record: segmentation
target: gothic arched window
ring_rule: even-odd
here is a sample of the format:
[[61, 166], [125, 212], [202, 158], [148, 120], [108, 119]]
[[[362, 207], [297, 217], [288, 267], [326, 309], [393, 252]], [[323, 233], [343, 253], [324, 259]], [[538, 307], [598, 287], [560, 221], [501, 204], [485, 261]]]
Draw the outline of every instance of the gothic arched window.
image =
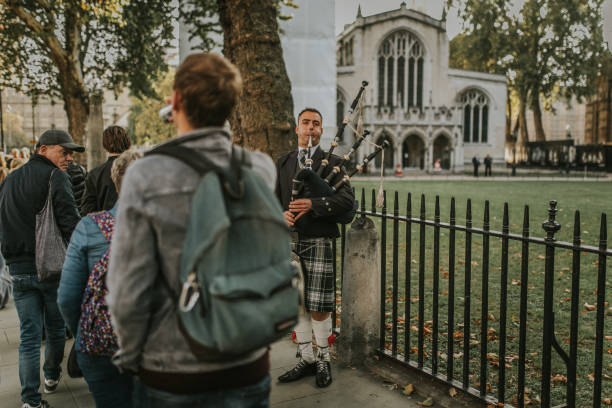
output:
[[471, 89], [466, 91], [461, 95], [460, 102], [463, 107], [464, 114], [463, 117], [463, 141], [466, 143], [488, 143], [488, 125], [489, 103], [488, 97], [478, 90]]
[[414, 35], [407, 31], [400, 31], [392, 34], [384, 40], [378, 52], [378, 103], [379, 107], [387, 106], [392, 108], [398, 106], [402, 108], [423, 107], [424, 51], [424, 47]]

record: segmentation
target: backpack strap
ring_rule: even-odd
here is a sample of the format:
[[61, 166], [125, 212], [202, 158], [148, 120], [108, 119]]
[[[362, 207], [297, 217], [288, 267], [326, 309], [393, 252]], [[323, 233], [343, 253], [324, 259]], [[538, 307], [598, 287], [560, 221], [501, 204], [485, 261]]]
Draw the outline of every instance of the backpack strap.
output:
[[103, 235], [107, 241], [111, 241], [114, 231], [115, 219], [109, 211], [102, 211], [94, 213], [88, 215], [88, 217], [92, 218], [97, 225]]
[[162, 145], [145, 153], [145, 156], [154, 155], [164, 155], [172, 157], [180, 161], [189, 166], [202, 176], [209, 171], [214, 171], [221, 174], [224, 171], [203, 155], [192, 149], [179, 145]]

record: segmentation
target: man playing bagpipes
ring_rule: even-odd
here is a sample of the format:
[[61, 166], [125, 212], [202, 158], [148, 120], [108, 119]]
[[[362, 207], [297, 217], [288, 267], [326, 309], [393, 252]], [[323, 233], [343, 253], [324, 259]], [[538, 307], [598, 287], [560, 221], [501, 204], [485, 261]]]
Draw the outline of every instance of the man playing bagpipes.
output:
[[[354, 210], [354, 194], [347, 179], [338, 184], [345, 176], [342, 158], [325, 153], [319, 145], [322, 132], [322, 115], [316, 109], [306, 108], [299, 114], [296, 129], [298, 140], [298, 150], [280, 157], [277, 162], [277, 182], [276, 193], [284, 210], [284, 215], [287, 223], [294, 231], [291, 246], [293, 252], [299, 256], [304, 276], [304, 306], [310, 317], [303, 318], [295, 329], [300, 359], [296, 366], [279, 377], [279, 382], [291, 382], [307, 376], [316, 375], [316, 384], [320, 387], [326, 387], [332, 383], [328, 338], [331, 334], [332, 328], [331, 313], [335, 306], [335, 284], [333, 274], [333, 263], [332, 240], [339, 236], [337, 222], [343, 222]], [[297, 180], [299, 175], [305, 174], [317, 178], [320, 184], [328, 177], [328, 184], [336, 187], [332, 195], [322, 195], [313, 184], [306, 180]], [[312, 343], [313, 332], [317, 346], [317, 356], [314, 355]]]

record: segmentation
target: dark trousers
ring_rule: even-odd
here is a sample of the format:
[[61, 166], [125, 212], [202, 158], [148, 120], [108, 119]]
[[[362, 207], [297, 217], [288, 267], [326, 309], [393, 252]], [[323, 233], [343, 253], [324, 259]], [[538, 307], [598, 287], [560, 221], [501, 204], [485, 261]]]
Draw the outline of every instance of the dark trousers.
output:
[[132, 377], [125, 373], [120, 373], [118, 369], [112, 364], [110, 357], [91, 355], [77, 351], [77, 362], [82, 371], [87, 384], [96, 404], [96, 408], [132, 408]]
[[491, 176], [492, 174], [492, 170], [491, 166], [485, 166], [485, 176]]

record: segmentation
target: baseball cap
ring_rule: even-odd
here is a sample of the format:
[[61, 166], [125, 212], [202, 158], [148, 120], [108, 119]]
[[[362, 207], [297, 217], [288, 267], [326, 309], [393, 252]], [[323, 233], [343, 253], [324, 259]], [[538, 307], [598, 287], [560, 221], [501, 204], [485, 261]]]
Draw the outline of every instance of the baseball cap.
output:
[[63, 130], [57, 129], [51, 129], [47, 130], [41, 134], [37, 143], [35, 147], [39, 147], [43, 145], [59, 145], [65, 148], [78, 152], [85, 152], [85, 147], [75, 144], [69, 133]]

